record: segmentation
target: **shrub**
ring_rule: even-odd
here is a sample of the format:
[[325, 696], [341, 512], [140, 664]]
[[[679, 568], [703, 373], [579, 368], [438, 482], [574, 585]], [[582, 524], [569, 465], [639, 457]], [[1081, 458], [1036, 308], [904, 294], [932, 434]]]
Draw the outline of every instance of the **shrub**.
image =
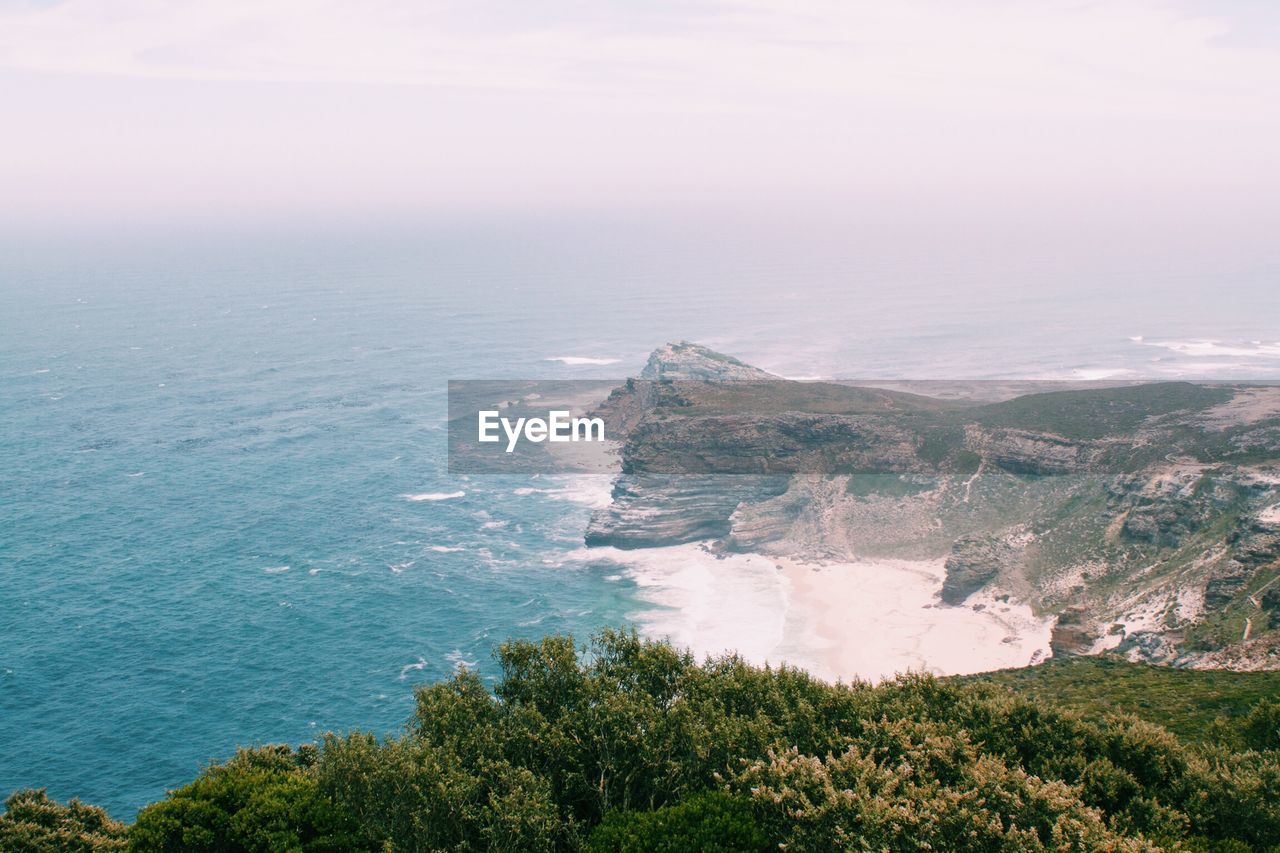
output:
[[1280, 750], [1280, 700], [1272, 699], [1262, 699], [1254, 705], [1244, 723], [1244, 736], [1248, 747], [1257, 750]]
[[315, 759], [314, 748], [295, 752], [285, 745], [242, 750], [224, 764], [209, 767], [193, 782], [171, 792], [166, 799], [143, 808], [129, 834], [130, 848], [140, 851], [308, 851], [314, 853], [359, 849], [358, 828], [350, 814], [322, 794], [310, 766]]
[[589, 838], [586, 848], [594, 853], [644, 850], [653, 853], [682, 853], [693, 849], [713, 853], [755, 853], [774, 848], [755, 821], [748, 798], [715, 790], [698, 793], [680, 803], [663, 807], [654, 811], [615, 811], [608, 813]]
[[[733, 655], [700, 663], [665, 644], [642, 641], [633, 633], [603, 632], [584, 651], [566, 636], [506, 643], [497, 653], [502, 675], [492, 692], [470, 671], [418, 691], [416, 711], [402, 736], [382, 740], [369, 734], [329, 735], [320, 750], [274, 747], [242, 752], [142, 812], [128, 839], [136, 850], [504, 850], [733, 849], [829, 850], [834, 848], [986, 850], [1268, 849], [1280, 843], [1280, 750], [1232, 751], [1245, 735], [1188, 743], [1158, 725], [1096, 709], [1070, 710], [1044, 698], [1029, 699], [993, 685], [912, 674], [877, 686], [825, 684], [793, 668], [752, 667]], [[1256, 747], [1272, 744], [1278, 703], [1255, 700], [1247, 731]], [[29, 819], [20, 804], [4, 820], [26, 833], [56, 831], [61, 818], [42, 817], [49, 808], [32, 799]], [[79, 829], [112, 838], [100, 812], [90, 812]]]
[[126, 829], [124, 824], [111, 820], [103, 809], [72, 800], [66, 806], [49, 799], [44, 790], [25, 789], [14, 792], [5, 801], [5, 812], [0, 817], [0, 849], [9, 853], [42, 853], [56, 851], [105, 851], [126, 849]]

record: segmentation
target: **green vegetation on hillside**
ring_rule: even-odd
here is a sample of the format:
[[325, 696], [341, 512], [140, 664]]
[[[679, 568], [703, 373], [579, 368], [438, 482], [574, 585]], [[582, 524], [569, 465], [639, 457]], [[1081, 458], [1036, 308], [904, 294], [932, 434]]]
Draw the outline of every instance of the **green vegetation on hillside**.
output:
[[[1275, 682], [1216, 673], [1198, 681], [1105, 662], [1063, 665], [965, 680], [907, 676], [879, 686], [825, 684], [794, 668], [757, 668], [731, 656], [697, 664], [688, 654], [626, 633], [603, 632], [584, 650], [565, 637], [506, 643], [497, 654], [502, 674], [491, 693], [471, 671], [418, 690], [417, 710], [402, 735], [383, 739], [367, 733], [328, 736], [319, 747], [247, 749], [142, 811], [126, 837], [132, 850], [687, 850], [943, 849], [948, 850], [1266, 850], [1280, 842], [1280, 706], [1264, 697]], [[77, 849], [43, 842], [50, 832], [97, 834], [108, 844], [122, 844], [123, 829], [77, 803], [67, 809], [20, 792], [0, 819], [0, 850]], [[1151, 718], [1176, 723], [1187, 713], [1221, 716], [1242, 747], [1225, 738], [1182, 738], [1139, 717], [1115, 714], [1127, 704]], [[111, 849], [85, 841], [79, 849]]]
[[1013, 428], [1048, 432], [1068, 438], [1083, 440], [1098, 439], [1110, 435], [1131, 433], [1154, 418], [1178, 412], [1196, 411], [1230, 400], [1234, 392], [1230, 387], [1201, 385], [1184, 382], [1163, 382], [1113, 388], [1055, 391], [1024, 395], [1011, 400], [975, 409], [965, 415], [987, 426]]
[[1243, 745], [1245, 720], [1262, 700], [1280, 699], [1280, 671], [1246, 672], [1177, 669], [1129, 662], [1117, 657], [1054, 658], [1036, 666], [961, 677], [957, 681], [1005, 686], [1028, 700], [1046, 702], [1084, 713], [1092, 718], [1110, 714], [1128, 713], [1161, 726], [1188, 741], [1203, 742], [1225, 737]]

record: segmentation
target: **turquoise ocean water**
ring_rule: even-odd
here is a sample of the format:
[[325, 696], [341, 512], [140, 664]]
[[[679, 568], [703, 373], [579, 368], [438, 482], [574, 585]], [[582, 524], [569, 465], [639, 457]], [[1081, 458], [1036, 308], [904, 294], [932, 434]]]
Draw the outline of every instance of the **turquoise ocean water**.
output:
[[452, 378], [614, 377], [637, 372], [651, 347], [668, 340], [696, 339], [788, 376], [938, 377], [1180, 375], [1276, 376], [1280, 370], [1280, 303], [1276, 255], [1213, 252], [1177, 257], [1134, 251], [1069, 252], [1053, 245], [1002, 251], [993, 244], [917, 243], [855, 233], [769, 241], [684, 228], [532, 227], [425, 229], [395, 237], [337, 236], [3, 245], [0, 257], [0, 794], [28, 784], [101, 804], [123, 819], [240, 744], [307, 741], [326, 730], [395, 731], [411, 711], [413, 684], [441, 678], [463, 662], [492, 677], [491, 648], [505, 638], [628, 624], [647, 604], [627, 566], [576, 555], [598, 484], [521, 478], [450, 479], [445, 469], [445, 380]]

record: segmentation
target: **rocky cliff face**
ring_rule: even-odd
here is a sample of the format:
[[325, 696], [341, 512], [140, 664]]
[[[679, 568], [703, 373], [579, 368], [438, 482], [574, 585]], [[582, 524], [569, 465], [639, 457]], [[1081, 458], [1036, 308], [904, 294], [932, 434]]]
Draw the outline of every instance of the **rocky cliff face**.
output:
[[928, 393], [785, 381], [695, 344], [678, 343], [654, 351], [642, 377], [616, 390], [599, 409], [625, 438], [613, 504], [592, 519], [588, 543], [638, 547], [711, 539], [721, 548], [810, 557], [890, 556], [947, 558], [942, 604], [958, 606], [980, 590], [1000, 589], [1060, 618], [1053, 642], [1055, 654], [1089, 654], [1111, 649], [1134, 658], [1183, 665], [1280, 666], [1280, 403], [1280, 387], [1165, 383], [1031, 393], [994, 403], [963, 400], [931, 384]]

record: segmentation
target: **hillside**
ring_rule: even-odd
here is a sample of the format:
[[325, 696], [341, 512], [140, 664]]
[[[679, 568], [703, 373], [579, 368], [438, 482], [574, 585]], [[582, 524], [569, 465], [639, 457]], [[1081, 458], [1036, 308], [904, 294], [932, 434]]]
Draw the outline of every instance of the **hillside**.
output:
[[612, 505], [594, 515], [586, 535], [587, 545], [637, 549], [710, 539], [714, 549], [821, 562], [875, 559], [946, 560], [946, 578], [938, 597], [945, 607], [978, 606], [976, 598], [1015, 600], [1056, 621], [1050, 650], [1056, 657], [1115, 651], [1131, 659], [1189, 667], [1272, 669], [1280, 667], [1280, 386], [1168, 382], [1079, 387], [1062, 383], [995, 383], [895, 382], [892, 388], [779, 380], [704, 347], [685, 343], [655, 350], [644, 375], [615, 390], [598, 409], [624, 441]]
[[1129, 662], [1114, 656], [1051, 659], [1032, 667], [957, 677], [956, 682], [997, 685], [1008, 689], [1027, 699], [1075, 710], [1094, 718], [1117, 713], [1131, 714], [1163, 727], [1189, 741], [1204, 742], [1220, 736], [1238, 737], [1250, 712], [1263, 700], [1280, 698], [1280, 672], [1235, 672], [1220, 670], [1189, 670]]

